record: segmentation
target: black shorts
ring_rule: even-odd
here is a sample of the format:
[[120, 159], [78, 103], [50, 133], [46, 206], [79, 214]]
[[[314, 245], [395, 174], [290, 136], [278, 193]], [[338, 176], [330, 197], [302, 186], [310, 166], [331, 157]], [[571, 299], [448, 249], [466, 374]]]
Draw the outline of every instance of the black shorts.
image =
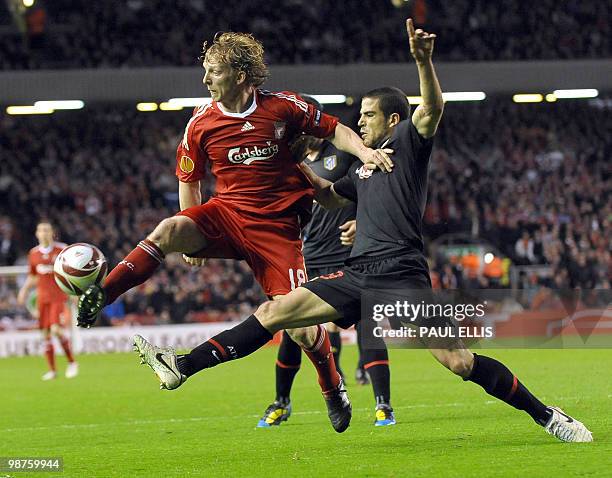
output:
[[310, 281], [311, 280], [316, 278], [322, 276], [334, 273], [344, 268], [345, 266], [341, 264], [332, 265], [326, 266], [309, 267], [307, 262], [306, 264], [307, 275]]
[[424, 260], [407, 256], [394, 256], [385, 258], [374, 258], [370, 261], [357, 263], [346, 266], [341, 270], [318, 276], [301, 286], [311, 291], [335, 309], [342, 317], [334, 322], [339, 326], [347, 329], [361, 320], [362, 293], [369, 290], [386, 291], [413, 289], [431, 289], [431, 283], [428, 272], [427, 265]]

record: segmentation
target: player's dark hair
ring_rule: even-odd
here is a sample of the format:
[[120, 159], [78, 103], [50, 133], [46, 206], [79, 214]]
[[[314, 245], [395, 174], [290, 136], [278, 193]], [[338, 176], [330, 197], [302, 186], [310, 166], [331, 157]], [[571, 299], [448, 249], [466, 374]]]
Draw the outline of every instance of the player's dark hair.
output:
[[224, 32], [218, 32], [210, 45], [205, 41], [203, 44], [202, 55], [198, 58], [202, 61], [213, 58], [216, 60], [229, 65], [234, 69], [245, 73], [247, 83], [257, 87], [264, 83], [269, 76], [269, 71], [267, 66], [264, 61], [264, 49], [262, 44], [250, 34], [246, 33]]
[[380, 108], [386, 118], [388, 118], [394, 113], [398, 114], [401, 122], [402, 121], [410, 117], [411, 108], [406, 95], [401, 89], [394, 87], [381, 87], [369, 91], [362, 97], [365, 98], [378, 99]]
[[37, 226], [41, 224], [46, 224], [50, 225], [53, 230], [54, 230], [55, 232], [56, 228], [53, 222], [50, 220], [46, 218], [41, 218], [36, 222], [36, 226]]

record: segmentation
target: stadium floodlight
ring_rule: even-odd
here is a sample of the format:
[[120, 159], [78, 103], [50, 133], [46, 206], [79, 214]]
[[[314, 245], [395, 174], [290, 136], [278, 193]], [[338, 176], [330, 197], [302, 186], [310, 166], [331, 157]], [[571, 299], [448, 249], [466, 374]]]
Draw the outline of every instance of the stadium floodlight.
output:
[[30, 105], [28, 106], [8, 106], [6, 109], [6, 113], [10, 115], [24, 115], [47, 114], [51, 114], [55, 112], [52, 108], [44, 107], [39, 107]]
[[185, 107], [195, 107], [212, 102], [212, 98], [208, 97], [194, 97], [192, 98], [186, 97], [184, 98], [172, 98], [167, 101], [168, 104], [176, 106]]
[[[444, 102], [472, 101], [481, 101], [486, 99], [486, 94], [481, 91], [474, 91], [470, 92], [446, 92], [442, 93], [443, 98]], [[411, 105], [417, 105], [422, 104], [423, 101], [421, 96], [407, 96], [408, 100]]]
[[54, 110], [71, 110], [82, 109], [84, 106], [84, 102], [81, 100], [57, 100], [52, 101], [36, 101], [34, 104], [35, 107], [46, 108], [50, 108]]
[[444, 101], [481, 101], [486, 98], [486, 94], [481, 91], [474, 91], [470, 92], [445, 92], [442, 94]]
[[527, 93], [525, 94], [515, 94], [512, 98], [515, 103], [535, 103], [542, 102], [544, 98], [542, 94], [536, 93]]
[[157, 111], [158, 107], [157, 103], [153, 102], [141, 102], [136, 105], [137, 110], [143, 112], [148, 112]]
[[175, 104], [168, 102], [163, 102], [159, 104], [159, 109], [163, 111], [178, 111], [183, 109], [183, 106], [179, 104]]
[[347, 99], [346, 95], [336, 94], [321, 94], [319, 95], [315, 94], [309, 95], [311, 94], [304, 93], [306, 94], [322, 104], [342, 104], [346, 103]]
[[599, 93], [597, 89], [560, 89], [553, 91], [554, 96], [558, 99], [563, 99], [586, 98], [592, 98], [597, 97]]

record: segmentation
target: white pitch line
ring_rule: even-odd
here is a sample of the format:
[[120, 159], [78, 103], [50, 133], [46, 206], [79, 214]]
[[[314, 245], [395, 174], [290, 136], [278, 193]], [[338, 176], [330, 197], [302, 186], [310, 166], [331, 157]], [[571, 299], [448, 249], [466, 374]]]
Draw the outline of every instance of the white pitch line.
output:
[[[122, 422], [93, 423], [87, 424], [66, 424], [53, 426], [35, 427], [8, 428], [0, 429], [0, 433], [23, 431], [38, 431], [68, 429], [79, 429], [103, 427], [118, 426], [147, 425], [160, 424], [168, 424], [198, 422], [209, 420], [209, 417], [191, 417], [189, 418], [174, 418], [154, 420], [130, 420]], [[420, 404], [400, 406], [394, 406], [395, 410], [415, 409], [465, 407], [474, 405], [474, 403], [451, 402], [442, 404]], [[260, 418], [260, 415], [235, 415], [225, 417], [225, 419], [255, 419]], [[292, 415], [316, 415], [325, 413], [324, 411], [318, 410], [292, 412]], [[584, 397], [558, 397], [554, 400], [561, 401], [568, 401], [582, 399], [590, 399], [591, 397], [582, 396]], [[496, 400], [487, 400], [481, 403], [484, 405], [491, 405], [502, 402]], [[373, 410], [369, 407], [367, 408], [354, 408], [353, 412], [362, 412]], [[612, 394], [607, 396], [612, 399]]]

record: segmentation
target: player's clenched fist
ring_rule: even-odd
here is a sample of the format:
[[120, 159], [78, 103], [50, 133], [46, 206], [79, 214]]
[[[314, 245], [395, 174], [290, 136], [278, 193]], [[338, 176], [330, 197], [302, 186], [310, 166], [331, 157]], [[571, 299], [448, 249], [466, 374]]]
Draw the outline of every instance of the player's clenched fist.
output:
[[340, 226], [339, 229], [342, 231], [340, 235], [340, 241], [342, 245], [346, 246], [350, 246], [354, 243], [356, 232], [356, 220], [349, 220]]
[[435, 36], [437, 35], [428, 33], [419, 28], [415, 30], [412, 19], [410, 18], [406, 20], [406, 25], [409, 38], [410, 50], [412, 55], [417, 63], [422, 63], [430, 60], [433, 52]]

